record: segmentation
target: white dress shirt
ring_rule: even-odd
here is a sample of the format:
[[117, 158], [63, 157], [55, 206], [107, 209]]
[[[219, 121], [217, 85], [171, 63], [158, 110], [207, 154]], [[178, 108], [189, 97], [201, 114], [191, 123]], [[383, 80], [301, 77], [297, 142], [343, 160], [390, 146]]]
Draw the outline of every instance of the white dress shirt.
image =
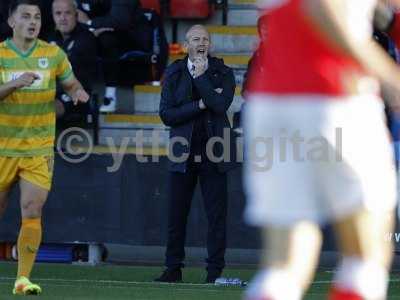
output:
[[[193, 78], [196, 78], [194, 74], [194, 68], [195, 70], [193, 62], [188, 58], [188, 62], [187, 65], [189, 72]], [[208, 58], [206, 61], [206, 71], [208, 68]]]

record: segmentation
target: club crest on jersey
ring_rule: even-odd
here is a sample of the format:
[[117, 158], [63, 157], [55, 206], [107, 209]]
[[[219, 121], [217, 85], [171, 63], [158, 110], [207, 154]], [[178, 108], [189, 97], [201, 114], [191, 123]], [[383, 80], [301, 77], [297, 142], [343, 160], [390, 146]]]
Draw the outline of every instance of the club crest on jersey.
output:
[[48, 68], [49, 64], [48, 58], [40, 58], [38, 61], [38, 66], [43, 69]]

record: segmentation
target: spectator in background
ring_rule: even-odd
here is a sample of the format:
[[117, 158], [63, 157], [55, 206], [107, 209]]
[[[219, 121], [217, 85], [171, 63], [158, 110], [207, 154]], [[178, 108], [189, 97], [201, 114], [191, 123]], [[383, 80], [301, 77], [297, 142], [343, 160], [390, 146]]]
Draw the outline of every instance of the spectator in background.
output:
[[[250, 69], [253, 64], [259, 64], [260, 56], [260, 49], [267, 38], [268, 31], [267, 20], [267, 14], [262, 14], [257, 21], [257, 28], [259, 41], [258, 46], [249, 60], [248, 63], [246, 72], [243, 75], [243, 82], [241, 91], [241, 95], [244, 100], [246, 97], [246, 93], [248, 81], [248, 73]], [[236, 132], [242, 134], [243, 132], [241, 127], [242, 121], [242, 113], [245, 106], [243, 102], [240, 110], [234, 114], [233, 121], [233, 127]], [[265, 68], [260, 68], [260, 72], [265, 72]]]
[[[208, 221], [207, 250], [208, 250], [206, 283], [212, 283], [220, 276], [225, 265], [227, 200], [227, 177], [226, 172], [234, 166], [235, 156], [234, 138], [230, 139], [229, 149], [221, 149], [222, 144], [215, 144], [213, 148], [206, 150], [206, 145], [211, 138], [215, 137], [222, 138], [227, 131], [231, 133], [230, 125], [226, 113], [233, 100], [235, 87], [235, 80], [232, 69], [223, 64], [223, 60], [209, 56], [210, 38], [206, 29], [200, 25], [195, 25], [186, 34], [185, 46], [188, 50], [188, 57], [175, 62], [167, 68], [162, 90], [160, 105], [160, 116], [164, 124], [171, 127], [171, 139], [179, 138], [185, 140], [186, 145], [178, 144], [172, 147], [170, 157], [179, 158], [180, 162], [170, 161], [169, 169], [168, 216], [168, 233], [165, 265], [166, 269], [162, 275], [155, 280], [161, 282], [178, 282], [182, 280], [182, 274], [181, 269], [184, 265], [185, 251], [186, 225], [193, 195], [198, 180], [199, 180]], [[219, 157], [224, 153], [224, 161], [216, 162], [210, 156], [209, 150]], [[230, 158], [226, 159], [224, 150], [230, 151]]]
[[[78, 23], [78, 13], [76, 0], [54, 0], [52, 7], [52, 14], [55, 25], [55, 31], [49, 34], [48, 42], [56, 44], [64, 50], [68, 57], [72, 65], [75, 74], [77, 78], [81, 83], [85, 89], [90, 94], [92, 90], [93, 80], [96, 75], [96, 48], [97, 42], [95, 36], [83, 25]], [[56, 96], [57, 98], [56, 107], [57, 117], [61, 117], [70, 113], [82, 113], [86, 108], [90, 104], [86, 103], [79, 106], [73, 105], [70, 97], [64, 93], [58, 87]]]
[[98, 38], [100, 49], [100, 54], [103, 60], [104, 77], [106, 87], [105, 91], [104, 102], [100, 109], [101, 112], [114, 112], [116, 109], [116, 88], [118, 84], [119, 58], [124, 52], [135, 50], [148, 51], [152, 50], [153, 31], [151, 26], [146, 18], [141, 11], [140, 1], [136, 0], [115, 0], [111, 1], [105, 0], [88, 0], [79, 2], [78, 21], [87, 25], [95, 34]]
[[248, 62], [247, 69], [243, 76], [243, 83], [241, 93], [242, 97], [244, 98], [246, 97], [246, 93], [248, 76], [248, 72], [250, 69], [252, 64], [257, 64], [260, 56], [259, 50], [262, 44], [263, 43], [264, 43], [267, 38], [268, 30], [267, 23], [267, 19], [268, 15], [267, 14], [263, 14], [258, 18], [257, 22], [258, 40], [259, 38], [258, 46], [251, 57]]

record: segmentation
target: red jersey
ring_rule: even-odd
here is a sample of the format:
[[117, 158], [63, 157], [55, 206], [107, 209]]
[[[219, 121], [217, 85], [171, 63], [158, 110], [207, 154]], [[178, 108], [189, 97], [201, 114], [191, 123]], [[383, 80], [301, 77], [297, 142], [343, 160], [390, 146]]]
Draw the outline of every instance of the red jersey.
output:
[[[282, 3], [271, 10], [263, 21], [268, 22], [268, 37], [259, 44], [259, 54], [255, 57], [249, 72], [247, 91], [251, 93], [286, 94], [323, 94], [337, 96], [347, 94], [353, 85], [359, 85], [359, 81], [353, 82], [355, 78], [359, 79], [367, 76], [358, 62], [339, 49], [319, 32], [317, 28], [305, 17], [300, 6], [302, 0], [278, 0]], [[375, 0], [351, 0], [349, 5], [353, 12], [349, 12], [346, 21], [356, 25], [352, 29], [355, 38], [372, 38], [372, 30], [371, 21]], [[274, 2], [276, 6], [277, 0], [264, 0]]]

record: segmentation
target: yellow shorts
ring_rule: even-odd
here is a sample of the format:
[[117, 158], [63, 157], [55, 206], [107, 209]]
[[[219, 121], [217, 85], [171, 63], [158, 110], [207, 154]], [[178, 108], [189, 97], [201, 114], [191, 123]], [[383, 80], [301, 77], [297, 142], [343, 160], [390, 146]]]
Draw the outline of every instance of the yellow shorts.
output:
[[0, 156], [0, 191], [6, 191], [10, 189], [13, 184], [21, 178], [46, 190], [50, 190], [51, 186], [53, 170], [54, 156], [21, 157], [6, 157]]

